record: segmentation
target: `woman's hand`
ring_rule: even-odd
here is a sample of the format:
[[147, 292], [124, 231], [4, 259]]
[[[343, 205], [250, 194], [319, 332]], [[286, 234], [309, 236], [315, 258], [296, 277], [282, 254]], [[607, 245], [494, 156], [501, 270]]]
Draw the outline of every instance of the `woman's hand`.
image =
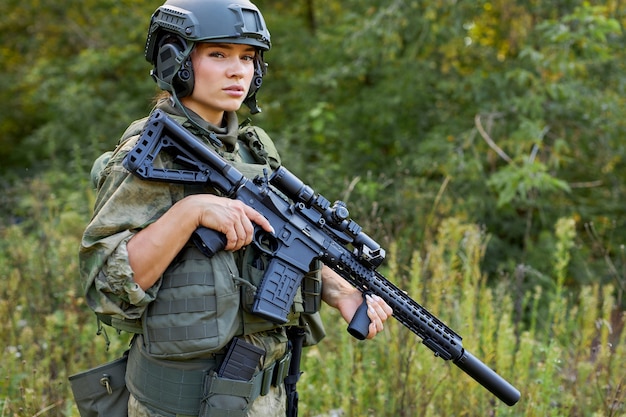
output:
[[268, 232], [274, 233], [274, 230], [267, 219], [258, 212], [240, 201], [206, 194], [189, 196], [194, 199], [190, 202], [195, 205], [198, 212], [198, 219], [197, 226], [201, 226], [221, 232], [226, 236], [227, 241], [224, 250], [235, 251], [245, 246], [249, 245], [254, 237], [254, 224], [256, 224]]
[[[328, 267], [324, 266], [322, 270], [322, 277], [323, 281], [322, 290], [322, 297], [325, 302], [331, 306], [337, 308], [346, 322], [350, 323], [357, 310], [363, 301], [363, 296], [361, 293]], [[366, 299], [368, 306], [367, 313], [370, 320], [369, 331], [366, 339], [371, 339], [384, 329], [384, 322], [393, 314], [393, 310], [386, 302], [376, 295], [367, 295]]]
[[129, 240], [127, 246], [130, 265], [134, 273], [134, 280], [141, 288], [145, 290], [153, 285], [188, 241], [191, 235], [200, 225], [223, 233], [227, 239], [225, 250], [235, 251], [251, 243], [254, 236], [254, 222], [268, 232], [273, 233], [273, 229], [268, 220], [255, 210], [240, 201], [208, 194], [196, 194], [184, 198], [176, 203], [156, 221], [138, 233]]

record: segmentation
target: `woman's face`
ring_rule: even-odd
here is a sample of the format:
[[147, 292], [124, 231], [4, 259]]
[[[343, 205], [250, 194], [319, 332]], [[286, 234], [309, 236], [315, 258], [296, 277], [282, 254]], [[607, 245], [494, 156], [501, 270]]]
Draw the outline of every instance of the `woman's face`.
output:
[[254, 61], [256, 54], [255, 48], [249, 45], [235, 44], [198, 43], [192, 52], [191, 57], [193, 67], [195, 84], [191, 95], [181, 99], [183, 104], [198, 114], [205, 120], [215, 125], [221, 125], [224, 112], [238, 110], [246, 97], [254, 74]]

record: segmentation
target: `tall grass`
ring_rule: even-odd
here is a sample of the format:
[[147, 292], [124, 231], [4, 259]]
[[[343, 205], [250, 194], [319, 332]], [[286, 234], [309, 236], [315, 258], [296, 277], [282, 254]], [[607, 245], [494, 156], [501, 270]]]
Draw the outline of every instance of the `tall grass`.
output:
[[[382, 273], [463, 337], [464, 347], [521, 390], [522, 398], [513, 408], [503, 404], [454, 365], [437, 358], [416, 337], [393, 319], [386, 324], [386, 330], [373, 341], [358, 342], [345, 331], [346, 324], [332, 308], [322, 308], [328, 336], [320, 345], [307, 349], [303, 363], [304, 374], [299, 385], [301, 416], [526, 416], [609, 417], [626, 416], [626, 377], [626, 332], [622, 331], [623, 316], [617, 305], [612, 286], [591, 285], [572, 292], [564, 285], [575, 238], [575, 222], [564, 218], [554, 226], [558, 244], [554, 253], [546, 253], [553, 261], [552, 288], [538, 287], [530, 291], [518, 292], [512, 279], [504, 278], [497, 284], [488, 283], [479, 269], [489, 237], [478, 226], [451, 219], [444, 222], [433, 240], [425, 243], [422, 252], [412, 254], [409, 266], [393, 263], [411, 248], [391, 247]], [[17, 202], [24, 208], [20, 220], [0, 226], [0, 324], [0, 417], [29, 416], [78, 416], [66, 378], [71, 374], [115, 358], [126, 348], [128, 338], [108, 331], [111, 347], [107, 351], [104, 337], [98, 337], [94, 316], [85, 306], [78, 277], [77, 248], [88, 214], [75, 209], [89, 203], [92, 195], [75, 190], [67, 196], [53, 196], [47, 184], [34, 182], [27, 189], [30, 200]]]
[[[517, 387], [522, 395], [520, 402], [512, 407], [506, 406], [454, 365], [437, 358], [411, 333], [396, 321], [388, 322], [385, 332], [372, 341], [358, 342], [350, 337], [336, 312], [326, 308], [323, 312], [329, 336], [322, 344], [308, 350], [304, 363], [305, 371], [300, 388], [304, 415], [389, 416], [521, 416], [614, 417], [626, 415], [626, 370], [626, 332], [621, 331], [624, 314], [617, 309], [611, 286], [591, 285], [574, 294], [562, 287], [575, 235], [574, 222], [569, 219], [560, 220], [554, 229], [559, 243], [553, 257], [555, 291], [546, 296], [539, 287], [528, 293], [511, 292], [512, 284], [506, 281], [489, 287], [479, 268], [488, 238], [479, 227], [450, 219], [441, 226], [436, 241], [427, 242], [426, 258], [414, 254], [412, 263], [408, 268], [391, 263], [384, 272], [390, 280], [409, 275], [403, 287], [410, 295], [464, 338], [464, 347]], [[335, 410], [334, 414], [321, 411]]]
[[[79, 191], [88, 187], [64, 187], [72, 191], [65, 195], [55, 195], [50, 184], [42, 181], [33, 181], [27, 185], [22, 198], [12, 200], [13, 217], [0, 226], [0, 339], [2, 359], [0, 366], [0, 416], [78, 416], [67, 380], [69, 375], [107, 361], [123, 351], [126, 338], [114, 336], [110, 331], [111, 347], [108, 352], [104, 338], [96, 337], [97, 327], [92, 314], [86, 309], [79, 280], [77, 252], [82, 231], [88, 219], [86, 213], [81, 213], [74, 208], [90, 205], [91, 194]], [[56, 180], [67, 181], [67, 176]]]

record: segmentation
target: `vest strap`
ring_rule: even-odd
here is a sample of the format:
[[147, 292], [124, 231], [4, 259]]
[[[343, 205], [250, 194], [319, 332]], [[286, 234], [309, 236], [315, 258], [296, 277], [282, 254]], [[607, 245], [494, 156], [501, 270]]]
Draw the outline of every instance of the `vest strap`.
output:
[[158, 314], [162, 315], [183, 313], [205, 311], [215, 311], [217, 303], [215, 296], [203, 296], [199, 297], [164, 301], [155, 305], [152, 310], [152, 314]]
[[150, 338], [151, 342], [168, 342], [200, 340], [214, 338], [218, 336], [218, 329], [208, 323], [203, 323], [198, 325], [171, 327], [154, 329], [148, 329], [146, 335]]

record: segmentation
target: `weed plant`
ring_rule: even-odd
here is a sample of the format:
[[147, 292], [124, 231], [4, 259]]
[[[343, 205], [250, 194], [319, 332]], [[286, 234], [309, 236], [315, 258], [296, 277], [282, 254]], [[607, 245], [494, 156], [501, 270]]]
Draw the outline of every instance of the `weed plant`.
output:
[[[623, 317], [611, 286], [590, 285], [573, 291], [563, 285], [575, 239], [575, 221], [563, 218], [555, 226], [558, 248], [551, 254], [553, 286], [548, 290], [539, 286], [531, 291], [517, 291], [515, 278], [504, 278], [496, 284], [488, 283], [480, 268], [489, 238], [480, 227], [452, 218], [442, 224], [433, 240], [424, 242], [422, 250], [412, 254], [410, 264], [400, 265], [393, 262], [409, 248], [391, 247], [382, 273], [463, 337], [464, 347], [517, 387], [523, 397], [514, 407], [506, 406], [452, 363], [433, 356], [417, 337], [391, 318], [384, 332], [371, 341], [357, 341], [347, 334], [345, 324], [334, 309], [322, 308], [328, 337], [317, 346], [305, 350], [303, 375], [299, 384], [301, 416], [445, 416], [612, 417], [625, 416], [626, 378], [626, 332], [622, 331]], [[0, 224], [0, 347], [3, 356], [0, 365], [0, 417], [78, 416], [67, 379], [70, 375], [116, 358], [128, 347], [128, 337], [108, 330], [109, 350], [103, 337], [98, 337], [95, 318], [85, 305], [78, 273], [77, 248], [89, 214], [76, 208], [91, 204], [92, 195], [78, 191], [89, 187], [73, 187], [68, 195], [54, 196], [49, 185], [36, 181], [27, 186], [28, 199], [15, 200], [17, 217]]]

